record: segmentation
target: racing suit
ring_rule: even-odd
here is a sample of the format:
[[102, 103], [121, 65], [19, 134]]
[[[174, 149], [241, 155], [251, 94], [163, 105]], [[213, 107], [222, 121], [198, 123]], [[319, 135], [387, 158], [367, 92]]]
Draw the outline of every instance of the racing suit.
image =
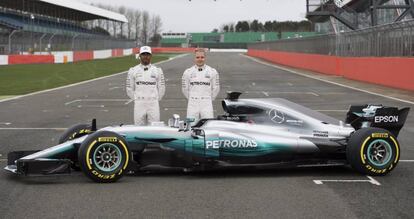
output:
[[205, 65], [201, 67], [194, 65], [184, 71], [182, 78], [182, 91], [184, 95], [188, 100], [187, 114], [187, 118], [193, 118], [197, 121], [203, 118], [214, 118], [212, 102], [215, 99], [219, 92], [219, 75], [217, 71], [209, 66]]
[[159, 100], [161, 100], [164, 95], [165, 91], [165, 83], [163, 74], [162, 69], [150, 64], [145, 66], [141, 64], [129, 69], [129, 70], [126, 82], [126, 90], [127, 94], [134, 102], [134, 123], [137, 125], [149, 125], [153, 122], [161, 121], [160, 120]]

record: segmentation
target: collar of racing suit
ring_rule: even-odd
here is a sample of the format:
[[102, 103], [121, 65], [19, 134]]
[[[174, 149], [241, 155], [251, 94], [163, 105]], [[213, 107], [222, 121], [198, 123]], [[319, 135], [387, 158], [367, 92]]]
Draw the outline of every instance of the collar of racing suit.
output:
[[139, 64], [140, 68], [144, 70], [148, 70], [152, 67], [151, 63], [147, 65]]
[[194, 65], [194, 67], [198, 70], [196, 71], [201, 71], [205, 70], [206, 66], [206, 64], [202, 65], [204, 66], [200, 66]]

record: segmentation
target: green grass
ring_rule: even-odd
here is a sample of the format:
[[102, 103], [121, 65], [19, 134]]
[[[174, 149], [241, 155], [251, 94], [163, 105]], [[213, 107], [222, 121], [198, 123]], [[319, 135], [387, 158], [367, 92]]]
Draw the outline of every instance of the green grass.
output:
[[[64, 64], [39, 64], [17, 65], [0, 66], [0, 96], [5, 96], [20, 95], [53, 88], [75, 83], [116, 73], [126, 71], [130, 68], [138, 64], [138, 63], [134, 56], [98, 60], [86, 61]], [[170, 55], [158, 54], [160, 55], [154, 55], [152, 61], [154, 63], [168, 59]]]

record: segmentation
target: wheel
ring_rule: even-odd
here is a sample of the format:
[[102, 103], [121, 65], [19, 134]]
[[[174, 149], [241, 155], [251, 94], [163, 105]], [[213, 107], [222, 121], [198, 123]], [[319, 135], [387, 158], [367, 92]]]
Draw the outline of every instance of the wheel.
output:
[[[78, 124], [69, 128], [63, 133], [59, 139], [59, 144], [63, 143], [67, 141], [75, 139], [91, 133], [91, 125], [89, 124]], [[80, 166], [79, 168], [78, 160], [76, 156], [72, 156], [67, 158], [73, 161], [73, 164], [71, 165], [72, 169], [76, 171], [80, 171]]]
[[395, 168], [398, 163], [400, 155], [400, 151], [399, 144], [395, 136], [387, 130], [378, 128], [363, 128], [351, 135], [346, 152], [348, 161], [352, 167], [360, 173], [375, 176], [385, 175]]
[[91, 133], [91, 125], [89, 124], [78, 124], [69, 128], [63, 133], [59, 139], [59, 144], [63, 143], [67, 141], [75, 139]]
[[124, 138], [116, 133], [108, 131], [99, 131], [87, 137], [78, 150], [78, 158], [81, 169], [87, 176], [96, 182], [105, 183], [114, 182], [121, 178], [126, 171], [130, 160], [130, 152]]

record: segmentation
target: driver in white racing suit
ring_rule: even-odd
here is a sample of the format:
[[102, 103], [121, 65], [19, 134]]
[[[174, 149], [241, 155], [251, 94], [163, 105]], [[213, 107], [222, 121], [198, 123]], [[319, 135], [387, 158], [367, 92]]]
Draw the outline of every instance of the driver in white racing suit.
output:
[[135, 102], [134, 107], [134, 121], [135, 125], [150, 125], [151, 123], [160, 121], [160, 117], [159, 102], [165, 94], [165, 83], [162, 69], [151, 64], [152, 53], [151, 48], [147, 46], [144, 46], [140, 48], [139, 56], [141, 63], [138, 65], [129, 69], [126, 84], [126, 91], [128, 96]]
[[197, 49], [195, 52], [195, 65], [185, 70], [182, 77], [182, 91], [184, 95], [188, 100], [187, 114], [187, 118], [193, 118], [197, 121], [203, 118], [212, 118], [214, 117], [212, 101], [216, 98], [219, 92], [220, 87], [219, 82], [219, 75], [217, 71], [213, 68], [205, 64], [206, 53], [205, 53], [204, 49]]

